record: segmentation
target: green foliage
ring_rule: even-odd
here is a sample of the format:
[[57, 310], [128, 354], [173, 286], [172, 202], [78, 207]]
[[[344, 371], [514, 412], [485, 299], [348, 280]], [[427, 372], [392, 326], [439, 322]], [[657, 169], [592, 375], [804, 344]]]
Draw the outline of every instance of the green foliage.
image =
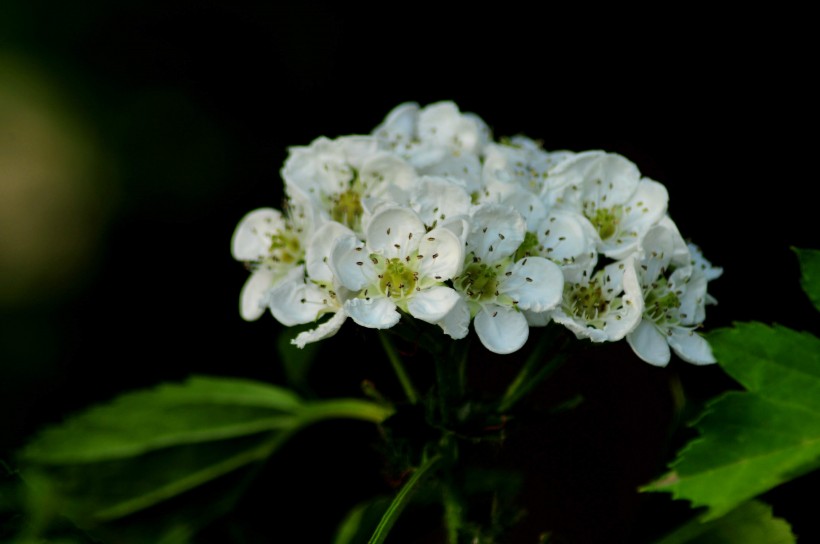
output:
[[[63, 513], [82, 528], [107, 536], [122, 526], [133, 542], [186, 542], [205, 523], [229, 510], [239, 494], [243, 478], [252, 476], [253, 469], [303, 426], [323, 419], [343, 417], [379, 422], [391, 414], [390, 408], [357, 399], [338, 399], [307, 403], [286, 389], [249, 380], [197, 376], [179, 384], [164, 384], [152, 389], [125, 394], [109, 403], [75, 415], [62, 424], [44, 430], [20, 451], [19, 461], [30, 492], [32, 518], [42, 517], [43, 512]], [[164, 504], [162, 520], [153, 519], [154, 505]], [[228, 481], [220, 477], [230, 473], [239, 476]], [[41, 522], [43, 531], [48, 520]]]
[[820, 311], [820, 250], [810, 249], [793, 248], [792, 249], [798, 257], [800, 263], [801, 273], [801, 283], [802, 287], [815, 307]]
[[771, 507], [758, 501], [751, 501], [741, 505], [724, 516], [712, 521], [703, 521], [698, 518], [687, 524], [654, 544], [791, 544], [797, 542], [787, 522], [772, 515]]
[[[701, 434], [679, 452], [668, 474], [648, 486], [646, 490], [671, 492], [674, 497], [690, 500], [693, 507], [707, 506], [703, 520], [714, 520], [749, 500], [779, 485], [820, 467], [820, 338], [806, 332], [797, 331], [781, 326], [752, 322], [741, 323], [709, 333], [708, 339], [722, 368], [746, 390], [730, 391], [709, 402], [700, 418], [694, 423]], [[807, 293], [816, 295], [820, 286], [819, 262], [816, 252], [797, 250], [804, 273], [803, 283]]]

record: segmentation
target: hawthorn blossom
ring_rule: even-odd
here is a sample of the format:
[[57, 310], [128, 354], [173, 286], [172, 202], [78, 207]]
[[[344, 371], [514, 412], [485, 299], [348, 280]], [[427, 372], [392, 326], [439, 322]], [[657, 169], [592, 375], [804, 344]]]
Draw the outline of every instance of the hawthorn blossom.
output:
[[579, 338], [585, 338], [595, 342], [617, 341], [622, 339], [636, 327], [640, 321], [643, 310], [643, 299], [633, 256], [621, 261], [612, 262], [591, 275], [584, 271], [581, 280], [565, 283], [562, 302], [552, 313], [553, 320], [565, 326]]
[[587, 151], [568, 158], [557, 165], [551, 172], [553, 182], [565, 187], [564, 194], [557, 202], [559, 206], [575, 210], [583, 214], [592, 224], [598, 234], [598, 251], [611, 259], [623, 259], [635, 251], [646, 232], [664, 216], [667, 210], [668, 192], [662, 184], [647, 178], [642, 178], [638, 169], [632, 162], [617, 154], [598, 151]]
[[272, 208], [261, 208], [250, 212], [241, 219], [233, 234], [231, 242], [231, 252], [234, 259], [242, 261], [251, 272], [240, 293], [240, 314], [247, 322], [260, 318], [266, 308], [268, 291], [296, 268], [304, 262], [305, 242], [312, 231], [312, 217], [309, 213], [309, 209], [299, 205], [297, 200], [289, 200], [288, 205], [288, 215]]
[[380, 147], [391, 152], [404, 159], [415, 167], [419, 173], [440, 176], [459, 176], [469, 185], [469, 193], [477, 189], [480, 182], [481, 168], [480, 158], [484, 147], [491, 139], [489, 127], [481, 118], [471, 113], [463, 113], [452, 101], [440, 101], [421, 108], [416, 102], [403, 103], [389, 112], [384, 121], [373, 130], [372, 134], [380, 143]]
[[399, 157], [378, 149], [378, 140], [367, 136], [347, 136], [332, 140], [325, 137], [316, 138], [309, 146], [298, 146], [289, 148], [289, 155], [281, 171], [288, 194], [301, 195], [301, 200], [310, 202], [317, 211], [316, 216], [318, 222], [335, 221], [349, 228], [358, 234], [362, 234], [373, 208], [383, 199], [391, 199], [392, 192], [409, 190], [414, 184], [417, 174], [411, 166]]
[[667, 366], [671, 357], [670, 349], [683, 360], [695, 364], [708, 364], [716, 362], [708, 343], [697, 331], [705, 316], [706, 292], [708, 280], [720, 276], [720, 270], [714, 268], [696, 251], [687, 246], [669, 218], [649, 231], [643, 243], [643, 256], [638, 269], [645, 302], [642, 320], [634, 330], [627, 335], [627, 342], [641, 359], [656, 366]]
[[342, 237], [354, 235], [351, 230], [337, 222], [328, 222], [317, 229], [306, 249], [305, 264], [298, 267], [269, 291], [267, 301], [272, 314], [281, 323], [286, 326], [291, 326], [315, 322], [330, 314], [330, 318], [320, 323], [312, 330], [302, 332], [291, 342], [300, 348], [309, 343], [333, 336], [341, 328], [347, 317], [343, 304], [350, 294], [333, 273], [329, 264], [330, 252], [336, 240]]
[[458, 294], [444, 283], [458, 273], [462, 264], [464, 251], [460, 239], [451, 231], [443, 227], [427, 230], [424, 223], [414, 211], [408, 208], [390, 207], [376, 213], [368, 225], [365, 243], [352, 235], [343, 236], [337, 240], [331, 252], [330, 266], [342, 285], [354, 294], [344, 302], [343, 308], [357, 324], [370, 328], [385, 329], [398, 324], [402, 312], [420, 320], [432, 323], [438, 322], [451, 310], [458, 300]]
[[542, 257], [535, 256], [516, 259], [516, 252], [525, 238], [526, 228], [524, 219], [512, 207], [499, 205], [485, 205], [478, 208], [471, 216], [471, 229], [466, 241], [467, 254], [463, 271], [453, 279], [454, 286], [462, 297], [451, 315], [440, 323], [443, 329], [456, 339], [466, 336], [470, 318], [474, 318], [473, 324], [477, 335], [486, 349], [501, 354], [513, 353], [525, 344], [529, 334], [529, 325], [523, 311], [544, 312], [552, 309], [560, 302], [563, 288], [563, 274], [556, 264]]

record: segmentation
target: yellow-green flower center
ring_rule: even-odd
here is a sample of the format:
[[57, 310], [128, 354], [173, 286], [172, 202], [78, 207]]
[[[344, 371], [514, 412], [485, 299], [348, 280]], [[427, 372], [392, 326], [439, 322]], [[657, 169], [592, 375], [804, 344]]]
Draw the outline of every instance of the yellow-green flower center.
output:
[[496, 271], [496, 267], [481, 263], [471, 263], [455, 281], [455, 287], [474, 301], [492, 300], [498, 296], [498, 280]]
[[383, 273], [380, 276], [379, 288], [387, 297], [404, 298], [406, 294], [411, 292], [416, 289], [418, 274], [409, 268], [401, 258], [393, 258], [386, 261]]
[[609, 301], [604, 297], [602, 288], [595, 280], [587, 284], [565, 284], [565, 303], [572, 314], [591, 322], [597, 319], [609, 309]]
[[349, 189], [337, 195], [332, 200], [330, 214], [332, 219], [354, 230], [359, 225], [363, 211], [363, 207], [361, 203], [361, 197], [359, 193], [353, 189]]
[[669, 312], [676, 312], [680, 307], [681, 303], [677, 294], [670, 290], [666, 279], [661, 277], [652, 286], [645, 295], [645, 309], [644, 313], [648, 318], [657, 323], [663, 323], [676, 317], [676, 315]]
[[623, 213], [622, 206], [618, 205], [609, 208], [595, 208], [591, 206], [585, 206], [584, 214], [592, 223], [598, 232], [602, 240], [606, 240], [615, 234]]
[[275, 233], [271, 237], [271, 242], [269, 252], [271, 260], [278, 263], [292, 264], [301, 260], [303, 251], [302, 253], [301, 245], [298, 238], [289, 231]]

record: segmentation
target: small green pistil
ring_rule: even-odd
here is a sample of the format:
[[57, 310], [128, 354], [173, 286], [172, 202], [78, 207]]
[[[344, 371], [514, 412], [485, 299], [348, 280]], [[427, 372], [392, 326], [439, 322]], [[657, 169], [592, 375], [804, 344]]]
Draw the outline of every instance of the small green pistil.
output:
[[606, 240], [616, 233], [623, 211], [621, 205], [617, 205], [610, 208], [597, 208], [590, 212], [585, 210], [585, 215], [592, 223], [598, 232], [602, 240]]
[[269, 252], [273, 261], [290, 264], [298, 262], [301, 258], [302, 253], [301, 249], [301, 245], [297, 237], [287, 232], [274, 234], [271, 238], [271, 243]]
[[405, 294], [415, 290], [417, 281], [417, 273], [406, 266], [404, 261], [398, 258], [392, 258], [387, 261], [384, 271], [381, 275], [380, 284], [381, 291], [385, 296], [403, 298]]
[[354, 229], [360, 220], [363, 213], [363, 208], [361, 202], [360, 194], [352, 189], [348, 189], [334, 198], [331, 209], [331, 216], [333, 220]]
[[588, 321], [593, 321], [608, 310], [609, 304], [603, 295], [601, 286], [596, 282], [592, 282], [586, 285], [568, 285], [567, 289], [570, 291], [568, 300], [573, 313], [577, 316], [582, 317]]
[[518, 261], [526, 257], [538, 255], [538, 251], [539, 241], [536, 234], [527, 231], [523, 241], [515, 253], [514, 260]]
[[475, 301], [490, 300], [498, 296], [498, 281], [495, 268], [482, 263], [471, 263], [456, 281], [456, 288]]

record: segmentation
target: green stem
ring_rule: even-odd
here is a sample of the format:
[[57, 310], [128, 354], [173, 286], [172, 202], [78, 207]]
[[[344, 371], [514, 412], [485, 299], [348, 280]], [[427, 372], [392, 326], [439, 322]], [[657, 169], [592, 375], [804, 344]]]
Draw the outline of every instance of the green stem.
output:
[[383, 347], [410, 403], [413, 404], [418, 404], [418, 395], [403, 366], [400, 358], [397, 352], [388, 338], [385, 332], [379, 330], [379, 337]]
[[449, 486], [443, 491], [444, 518], [447, 535], [447, 544], [458, 544], [458, 534], [462, 523], [463, 511], [463, 507]]
[[442, 460], [442, 456], [438, 454], [425, 460], [413, 473], [390, 504], [368, 542], [368, 544], [382, 544], [403, 510], [408, 504], [412, 494], [418, 484], [427, 473]]
[[464, 397], [465, 383], [465, 370], [468, 351], [468, 344], [464, 342], [453, 342], [450, 349], [436, 355], [435, 359], [436, 381], [441, 422], [446, 426], [450, 423], [451, 412], [460, 405]]
[[357, 419], [376, 423], [380, 423], [394, 413], [393, 407], [365, 400], [352, 398], [335, 399], [315, 401], [302, 407], [303, 413], [302, 418], [306, 424], [314, 421], [335, 418], [342, 418]]
[[516, 377], [508, 387], [499, 405], [498, 411], [502, 413], [509, 411], [513, 405], [533, 389], [542, 381], [564, 364], [571, 354], [567, 347], [568, 341], [560, 342], [558, 348], [553, 350], [554, 355], [547, 363], [543, 365], [543, 357], [548, 345], [556, 339], [556, 334], [543, 334]]

